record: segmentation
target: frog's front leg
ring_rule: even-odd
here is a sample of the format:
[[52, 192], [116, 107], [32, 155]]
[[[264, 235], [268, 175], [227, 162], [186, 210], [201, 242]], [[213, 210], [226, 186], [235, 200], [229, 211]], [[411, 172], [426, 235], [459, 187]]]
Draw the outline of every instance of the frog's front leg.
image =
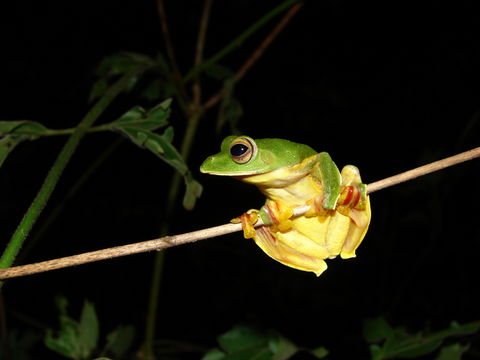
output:
[[290, 219], [293, 216], [294, 212], [292, 208], [277, 201], [267, 200], [266, 204], [259, 210], [253, 209], [250, 210], [238, 217], [232, 220], [233, 223], [241, 223], [245, 238], [252, 238], [256, 236], [255, 225], [260, 217], [264, 225], [269, 226], [272, 232], [285, 232], [291, 229], [293, 225]]

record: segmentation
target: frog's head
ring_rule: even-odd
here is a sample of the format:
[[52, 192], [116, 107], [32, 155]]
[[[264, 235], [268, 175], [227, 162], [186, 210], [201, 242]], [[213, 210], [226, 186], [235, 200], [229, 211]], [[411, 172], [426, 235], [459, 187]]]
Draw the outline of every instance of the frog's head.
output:
[[255, 140], [247, 136], [228, 136], [222, 142], [220, 152], [207, 158], [201, 165], [200, 170], [203, 173], [228, 176], [242, 176], [260, 174], [266, 173], [280, 168], [294, 165], [300, 162], [307, 157], [317, 154], [313, 149], [306, 145], [295, 143], [287, 140], [270, 138]]

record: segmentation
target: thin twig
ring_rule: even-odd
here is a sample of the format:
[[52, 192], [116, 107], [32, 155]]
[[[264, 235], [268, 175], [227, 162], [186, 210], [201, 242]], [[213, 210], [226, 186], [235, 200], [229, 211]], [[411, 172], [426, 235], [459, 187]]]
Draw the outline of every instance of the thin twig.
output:
[[[196, 46], [195, 56], [194, 61], [194, 67], [200, 65], [203, 59], [203, 53], [205, 42], [206, 35], [209, 19], [210, 10], [212, 5], [213, 0], [205, 0], [204, 6], [201, 18]], [[200, 79], [197, 75], [192, 87], [193, 97], [193, 104], [195, 107], [199, 107], [201, 103], [201, 92]]]
[[161, 26], [164, 38], [167, 55], [170, 61], [170, 64], [172, 68], [173, 76], [176, 86], [179, 92], [183, 99], [187, 99], [187, 93], [183, 84], [183, 81], [181, 73], [179, 69], [171, 39], [169, 30], [164, 2], [163, 0], [156, 0], [157, 9], [161, 24]]
[[[27, 265], [13, 267], [4, 269], [0, 269], [0, 279], [4, 279], [18, 277], [82, 264], [92, 262], [150, 251], [155, 250], [162, 250], [171, 247], [239, 231], [241, 230], [241, 224], [226, 224], [179, 235], [169, 236], [147, 241], [90, 252]], [[474, 149], [405, 172], [367, 185], [367, 192], [371, 193], [429, 173], [434, 172], [453, 165], [480, 157], [480, 147]], [[306, 205], [295, 209], [295, 216], [301, 216], [309, 209]], [[256, 226], [262, 225], [257, 223]]]
[[[245, 62], [240, 68], [233, 76], [235, 82], [239, 81], [246, 73], [256, 62], [263, 54], [264, 52], [277, 36], [290, 21], [293, 16], [299, 11], [303, 4], [304, 3], [297, 3], [289, 9], [289, 10], [285, 15], [265, 38], [259, 46]], [[206, 110], [214, 106], [221, 100], [225, 93], [225, 88], [214, 95], [207, 100], [203, 106], [203, 110]]]

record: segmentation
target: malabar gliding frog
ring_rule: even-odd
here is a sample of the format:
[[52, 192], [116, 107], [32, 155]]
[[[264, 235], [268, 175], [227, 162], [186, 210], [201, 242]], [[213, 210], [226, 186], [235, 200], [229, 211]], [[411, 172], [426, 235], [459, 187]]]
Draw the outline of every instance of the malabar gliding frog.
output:
[[[314, 272], [318, 277], [327, 267], [324, 259], [331, 259], [339, 255], [344, 259], [355, 257], [355, 252], [366, 234], [371, 218], [370, 204], [365, 185], [361, 180], [359, 171], [355, 166], [347, 165], [340, 172], [327, 152], [318, 153], [309, 146], [281, 139], [269, 138], [255, 140], [247, 136], [227, 136], [222, 143], [220, 152], [207, 158], [200, 167], [201, 172], [215, 175], [230, 176], [245, 182], [256, 185], [266, 197], [265, 205], [259, 210], [251, 209], [231, 222], [241, 222], [245, 238], [253, 238], [255, 242], [267, 255], [283, 264], [299, 270]], [[293, 208], [308, 204], [311, 209], [305, 214], [295, 218]], [[265, 225], [253, 227], [260, 217]]]

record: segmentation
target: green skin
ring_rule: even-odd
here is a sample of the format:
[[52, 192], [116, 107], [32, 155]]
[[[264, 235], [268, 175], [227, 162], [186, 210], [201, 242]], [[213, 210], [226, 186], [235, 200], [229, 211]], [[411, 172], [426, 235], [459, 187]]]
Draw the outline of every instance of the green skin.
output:
[[[228, 176], [232, 177], [262, 174], [285, 167], [289, 167], [298, 164], [307, 158], [318, 155], [318, 159], [313, 166], [312, 174], [322, 182], [324, 195], [323, 208], [331, 210], [335, 209], [337, 200], [339, 196], [341, 187], [341, 178], [337, 167], [326, 152], [318, 153], [309, 146], [281, 139], [271, 138], [255, 140], [247, 136], [228, 136], [222, 142], [220, 152], [207, 158], [202, 164], [200, 168], [201, 172], [215, 175]], [[257, 149], [250, 161], [244, 164], [240, 164], [234, 161], [230, 152], [230, 145], [238, 138], [248, 139], [252, 144], [256, 144]]]

